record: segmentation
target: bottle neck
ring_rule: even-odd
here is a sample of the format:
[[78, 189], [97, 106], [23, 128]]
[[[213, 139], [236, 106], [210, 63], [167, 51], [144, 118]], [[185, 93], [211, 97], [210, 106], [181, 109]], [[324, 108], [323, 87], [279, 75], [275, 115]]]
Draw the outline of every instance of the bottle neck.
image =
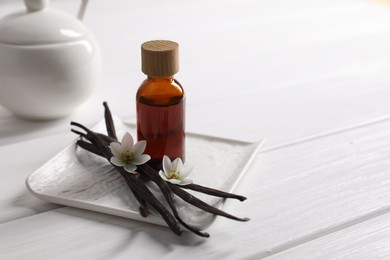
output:
[[148, 74], [147, 79], [150, 81], [158, 82], [159, 81], [166, 81], [173, 82], [174, 80], [174, 76], [163, 76], [165, 77], [160, 76], [162, 77], [150, 76]]

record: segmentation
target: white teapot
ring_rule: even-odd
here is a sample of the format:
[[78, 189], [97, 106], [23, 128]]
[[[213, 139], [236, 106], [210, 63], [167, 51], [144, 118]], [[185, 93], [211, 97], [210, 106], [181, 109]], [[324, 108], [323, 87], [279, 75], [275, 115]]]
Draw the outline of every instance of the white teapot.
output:
[[46, 120], [59, 118], [69, 114], [89, 97], [99, 81], [101, 68], [101, 61], [99, 47], [93, 35], [81, 21], [88, 0], [83, 0], [79, 13], [79, 19], [61, 11], [49, 8], [49, 0], [24, 0], [27, 10], [9, 15], [0, 20], [0, 104], [19, 117], [35, 120]]

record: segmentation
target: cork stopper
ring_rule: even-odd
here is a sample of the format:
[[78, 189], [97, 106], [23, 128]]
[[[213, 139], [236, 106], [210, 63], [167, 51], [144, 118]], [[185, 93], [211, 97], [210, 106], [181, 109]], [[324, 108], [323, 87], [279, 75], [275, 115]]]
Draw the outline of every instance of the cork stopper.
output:
[[142, 72], [149, 76], [162, 77], [174, 76], [179, 70], [179, 59], [178, 55], [179, 47], [178, 43], [172, 41], [162, 40], [155, 40], [143, 43], [141, 47], [142, 55]]

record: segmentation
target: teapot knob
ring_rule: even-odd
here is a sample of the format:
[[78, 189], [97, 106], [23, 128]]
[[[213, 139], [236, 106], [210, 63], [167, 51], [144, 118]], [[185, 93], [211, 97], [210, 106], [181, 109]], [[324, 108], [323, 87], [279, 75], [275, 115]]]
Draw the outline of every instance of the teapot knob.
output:
[[30, 11], [38, 11], [43, 9], [47, 7], [49, 3], [49, 0], [24, 0], [24, 2], [29, 12]]

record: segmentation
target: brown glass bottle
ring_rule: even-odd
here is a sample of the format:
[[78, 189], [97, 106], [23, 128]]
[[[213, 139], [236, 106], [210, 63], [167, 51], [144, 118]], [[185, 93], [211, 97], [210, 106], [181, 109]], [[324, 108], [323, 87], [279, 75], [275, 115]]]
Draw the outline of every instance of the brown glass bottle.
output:
[[179, 82], [175, 80], [173, 76], [178, 70], [178, 44], [170, 41], [152, 41], [142, 44], [142, 71], [147, 75], [147, 79], [142, 83], [137, 92], [136, 99], [137, 123], [137, 134], [138, 140], [146, 140], [147, 142], [145, 153], [150, 155], [152, 159], [147, 163], [156, 169], [161, 169], [162, 159], [165, 154], [172, 160], [179, 157], [185, 160], [185, 96], [184, 91]]

